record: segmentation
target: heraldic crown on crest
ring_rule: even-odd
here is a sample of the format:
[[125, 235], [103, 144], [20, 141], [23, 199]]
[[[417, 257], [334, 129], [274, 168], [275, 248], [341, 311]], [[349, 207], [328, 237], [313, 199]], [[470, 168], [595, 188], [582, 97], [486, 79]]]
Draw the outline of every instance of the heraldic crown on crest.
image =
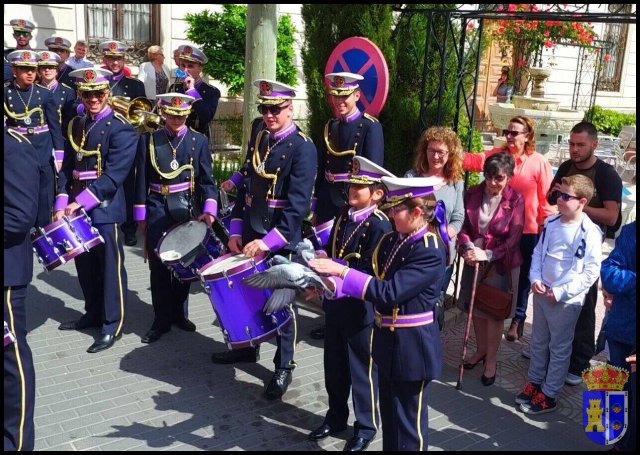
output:
[[588, 390], [622, 391], [629, 378], [629, 374], [627, 370], [606, 364], [592, 367], [582, 373], [583, 380]]

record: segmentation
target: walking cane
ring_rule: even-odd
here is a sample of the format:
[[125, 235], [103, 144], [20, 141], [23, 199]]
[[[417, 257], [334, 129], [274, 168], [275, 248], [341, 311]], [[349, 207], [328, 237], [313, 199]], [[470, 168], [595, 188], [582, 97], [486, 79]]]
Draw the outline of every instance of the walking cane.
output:
[[462, 386], [462, 381], [464, 370], [464, 360], [466, 355], [467, 345], [469, 337], [473, 308], [475, 297], [477, 282], [479, 270], [479, 264], [477, 261], [474, 267], [474, 275], [472, 285], [470, 301], [468, 314], [463, 342], [462, 356], [459, 367], [459, 374], [458, 381], [456, 387], [457, 390], [461, 390]]

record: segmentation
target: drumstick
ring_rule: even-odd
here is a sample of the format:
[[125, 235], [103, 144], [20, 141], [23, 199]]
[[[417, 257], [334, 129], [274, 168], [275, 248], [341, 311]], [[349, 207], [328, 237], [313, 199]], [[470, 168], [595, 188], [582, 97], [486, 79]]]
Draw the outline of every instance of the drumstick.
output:
[[143, 258], [145, 265], [147, 262], [148, 257], [147, 246], [147, 240], [146, 231], [144, 236], [143, 243]]

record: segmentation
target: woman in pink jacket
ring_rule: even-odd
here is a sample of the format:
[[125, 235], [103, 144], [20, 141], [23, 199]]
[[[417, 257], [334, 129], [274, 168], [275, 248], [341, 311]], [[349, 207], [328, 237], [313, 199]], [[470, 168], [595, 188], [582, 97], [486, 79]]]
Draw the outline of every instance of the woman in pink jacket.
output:
[[495, 153], [508, 152], [515, 160], [514, 176], [509, 180], [509, 186], [521, 193], [524, 198], [524, 228], [522, 238], [519, 246], [523, 261], [521, 268], [518, 297], [516, 311], [509, 329], [506, 335], [507, 340], [514, 341], [521, 337], [523, 333], [530, 287], [530, 283], [528, 278], [532, 255], [544, 222], [548, 216], [556, 213], [554, 208], [547, 202], [546, 196], [553, 178], [550, 164], [544, 156], [535, 151], [535, 124], [533, 120], [524, 116], [518, 116], [511, 119], [507, 129], [502, 131], [507, 143], [506, 148], [498, 148], [477, 154], [464, 153], [463, 160], [463, 168], [467, 171], [480, 172], [486, 159]]
[[[524, 222], [524, 209], [525, 203], [522, 195], [509, 184], [514, 175], [515, 159], [507, 153], [494, 154], [485, 161], [483, 169], [485, 180], [479, 185], [469, 188], [465, 195], [465, 220], [458, 237], [459, 251], [465, 262], [458, 302], [462, 310], [468, 311], [472, 285], [474, 266], [478, 261], [482, 264], [479, 276], [483, 276], [483, 269], [493, 262], [493, 264], [484, 282], [507, 291], [509, 281], [507, 273], [511, 274], [514, 297], [511, 308], [511, 316], [515, 311], [518, 279], [522, 257], [518, 245], [521, 239]], [[464, 369], [472, 369], [481, 361], [485, 364], [481, 382], [488, 387], [495, 381], [497, 366], [497, 352], [502, 336], [504, 320], [497, 320], [474, 307], [473, 314], [473, 324], [477, 347], [476, 351], [464, 365]]]

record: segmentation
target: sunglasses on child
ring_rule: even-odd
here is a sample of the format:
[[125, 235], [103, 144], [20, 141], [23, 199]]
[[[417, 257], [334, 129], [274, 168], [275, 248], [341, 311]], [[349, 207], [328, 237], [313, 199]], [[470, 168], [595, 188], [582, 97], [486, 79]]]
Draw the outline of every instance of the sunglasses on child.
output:
[[570, 194], [559, 191], [556, 191], [555, 193], [557, 197], [557, 198], [561, 199], [566, 202], [573, 199], [578, 200], [582, 199], [581, 198], [576, 196], [570, 195]]
[[268, 112], [272, 114], [274, 116], [276, 116], [280, 114], [282, 110], [287, 108], [292, 105], [291, 104], [283, 105], [285, 106], [271, 105], [270, 106], [262, 104], [258, 105], [258, 111], [263, 115], [267, 113]]

